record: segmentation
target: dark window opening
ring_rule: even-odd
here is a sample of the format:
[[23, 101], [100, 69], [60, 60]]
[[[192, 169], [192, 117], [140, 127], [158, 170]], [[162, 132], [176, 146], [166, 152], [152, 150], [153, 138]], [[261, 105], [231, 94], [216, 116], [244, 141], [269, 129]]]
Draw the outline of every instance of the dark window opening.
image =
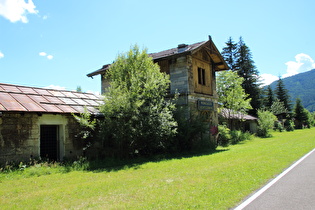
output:
[[205, 70], [205, 69], [198, 67], [198, 84], [202, 85], [206, 85]]

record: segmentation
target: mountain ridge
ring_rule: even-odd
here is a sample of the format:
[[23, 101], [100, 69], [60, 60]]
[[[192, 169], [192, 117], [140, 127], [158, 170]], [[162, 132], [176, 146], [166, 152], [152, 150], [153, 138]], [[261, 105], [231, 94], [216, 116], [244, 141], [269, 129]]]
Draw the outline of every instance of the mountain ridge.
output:
[[[282, 80], [290, 96], [291, 103], [293, 108], [295, 104], [296, 98], [300, 98], [302, 101], [303, 106], [311, 112], [315, 111], [315, 69], [312, 69], [312, 70], [294, 75], [290, 77], [283, 78]], [[274, 82], [270, 84], [270, 85], [273, 91], [276, 89], [277, 81]]]

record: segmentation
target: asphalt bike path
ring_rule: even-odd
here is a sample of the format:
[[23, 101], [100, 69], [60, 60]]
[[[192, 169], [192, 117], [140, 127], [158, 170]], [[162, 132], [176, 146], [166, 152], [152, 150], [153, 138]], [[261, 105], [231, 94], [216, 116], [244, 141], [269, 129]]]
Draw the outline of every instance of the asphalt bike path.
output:
[[257, 192], [234, 209], [237, 210], [242, 210], [240, 209], [249, 210], [294, 210], [315, 210], [315, 148], [312, 151], [308, 153], [296, 162], [277, 177], [270, 182], [265, 186], [259, 190]]

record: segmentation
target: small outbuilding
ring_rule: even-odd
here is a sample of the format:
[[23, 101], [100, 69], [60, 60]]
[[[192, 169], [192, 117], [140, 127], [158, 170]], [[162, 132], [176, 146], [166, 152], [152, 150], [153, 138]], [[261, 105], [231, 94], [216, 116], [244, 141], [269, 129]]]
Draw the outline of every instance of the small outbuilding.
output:
[[232, 110], [224, 108], [222, 108], [219, 115], [220, 123], [224, 122], [228, 124], [230, 129], [237, 130], [242, 130], [243, 132], [248, 131], [252, 133], [256, 133], [257, 132], [258, 124], [258, 118], [255, 117], [250, 115], [239, 112]]
[[76, 136], [80, 130], [79, 125], [72, 115], [81, 113], [86, 110], [93, 114], [98, 112], [98, 108], [102, 101], [100, 97], [90, 93], [86, 93], [70, 91], [39, 88], [0, 83], [0, 163], [4, 163], [7, 161], [26, 161], [32, 158], [46, 158], [50, 160], [62, 160], [65, 158], [73, 158], [83, 155], [84, 142]]

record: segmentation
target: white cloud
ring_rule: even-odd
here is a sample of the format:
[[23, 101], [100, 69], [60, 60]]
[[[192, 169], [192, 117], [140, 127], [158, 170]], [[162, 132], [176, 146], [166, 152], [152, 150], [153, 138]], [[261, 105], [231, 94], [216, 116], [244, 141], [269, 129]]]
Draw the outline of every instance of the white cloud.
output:
[[262, 86], [270, 85], [271, 83], [279, 79], [279, 77], [271, 74], [264, 74], [260, 75], [260, 76], [262, 84]]
[[50, 85], [44, 88], [49, 89], [62, 90], [67, 90], [65, 89], [67, 88], [63, 87], [56, 85]]
[[24, 23], [28, 23], [27, 14], [37, 14], [39, 10], [35, 10], [36, 6], [34, 4], [32, 0], [28, 0], [27, 4], [24, 0], [0, 0], [0, 15], [6, 18], [7, 19], [11, 22], [15, 22], [20, 21]]
[[42, 56], [46, 56], [48, 54], [45, 52], [40, 52], [39, 55]]
[[47, 59], [51, 60], [52, 58], [53, 60], [53, 56], [51, 55], [47, 55]]
[[[295, 55], [295, 61], [289, 61], [284, 64], [288, 67], [287, 68], [286, 73], [281, 76], [281, 78], [285, 78], [288, 77], [304, 72], [314, 69], [315, 69], [315, 62], [309, 55], [302, 53]], [[278, 80], [279, 76], [277, 76], [270, 74], [262, 74], [261, 76], [260, 74], [262, 84], [263, 86], [271, 84], [274, 81]]]
[[302, 53], [295, 55], [295, 61], [289, 61], [286, 63], [285, 63], [287, 66], [287, 73], [281, 76], [283, 78], [295, 75], [299, 73], [305, 72], [315, 68], [315, 64], [313, 59], [308, 55], [303, 53]]
[[0, 50], [0, 59], [4, 57], [4, 55]]
[[49, 55], [45, 52], [41, 52], [40, 51], [39, 56], [47, 57], [46, 58], [50, 60], [53, 59], [53, 55]]

